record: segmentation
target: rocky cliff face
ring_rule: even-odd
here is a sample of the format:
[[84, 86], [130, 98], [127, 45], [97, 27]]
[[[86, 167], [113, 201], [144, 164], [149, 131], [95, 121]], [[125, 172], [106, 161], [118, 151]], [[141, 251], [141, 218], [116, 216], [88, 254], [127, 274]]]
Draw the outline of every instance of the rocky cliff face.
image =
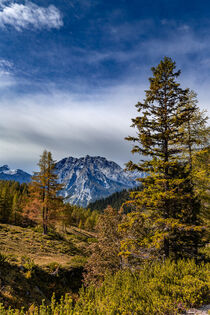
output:
[[71, 157], [63, 159], [56, 164], [56, 170], [59, 178], [59, 182], [64, 184], [64, 187], [61, 193], [69, 203], [80, 205], [86, 207], [88, 203], [108, 196], [117, 191], [125, 189], [131, 188], [137, 185], [135, 179], [137, 174], [130, 174], [125, 172], [119, 165], [112, 161], [108, 161], [106, 158], [98, 156], [92, 157], [88, 155], [79, 159]]

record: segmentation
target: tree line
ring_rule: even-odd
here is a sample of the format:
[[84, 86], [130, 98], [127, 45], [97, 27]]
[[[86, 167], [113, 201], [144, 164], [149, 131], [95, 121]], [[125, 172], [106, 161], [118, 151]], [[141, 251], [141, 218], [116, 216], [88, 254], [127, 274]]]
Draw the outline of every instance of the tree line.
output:
[[14, 181], [0, 181], [0, 222], [14, 224], [20, 224], [21, 220], [21, 216], [23, 205], [24, 200], [27, 198], [28, 192], [28, 185], [24, 183], [22, 184], [19, 183]]
[[44, 234], [48, 234], [49, 228], [53, 229], [57, 226], [61, 227], [63, 231], [66, 231], [66, 227], [71, 225], [91, 231], [94, 231], [98, 216], [98, 211], [91, 211], [75, 205], [71, 205], [64, 202], [64, 198], [58, 194], [62, 187], [62, 185], [58, 182], [58, 178], [55, 169], [56, 162], [53, 160], [51, 152], [44, 150], [38, 163], [39, 169], [36, 173], [35, 171], [30, 184], [20, 184], [14, 181], [0, 181], [0, 222], [20, 225], [25, 226], [33, 226], [37, 224], [42, 226]]

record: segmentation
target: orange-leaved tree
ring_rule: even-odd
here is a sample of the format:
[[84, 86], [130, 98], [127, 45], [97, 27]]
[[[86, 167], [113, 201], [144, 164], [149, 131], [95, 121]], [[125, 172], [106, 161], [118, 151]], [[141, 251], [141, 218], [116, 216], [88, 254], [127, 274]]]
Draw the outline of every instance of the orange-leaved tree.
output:
[[43, 233], [46, 234], [48, 233], [48, 228], [51, 223], [57, 219], [59, 219], [59, 212], [62, 212], [63, 202], [62, 197], [58, 196], [59, 189], [61, 191], [62, 185], [58, 181], [57, 175], [55, 171], [55, 161], [53, 160], [51, 152], [44, 150], [43, 154], [42, 154], [38, 164], [40, 170], [36, 172], [35, 171], [33, 177], [32, 175], [32, 180], [29, 186], [29, 190], [30, 194], [29, 199], [25, 207], [25, 212], [29, 218], [39, 223], [42, 223], [43, 229]]

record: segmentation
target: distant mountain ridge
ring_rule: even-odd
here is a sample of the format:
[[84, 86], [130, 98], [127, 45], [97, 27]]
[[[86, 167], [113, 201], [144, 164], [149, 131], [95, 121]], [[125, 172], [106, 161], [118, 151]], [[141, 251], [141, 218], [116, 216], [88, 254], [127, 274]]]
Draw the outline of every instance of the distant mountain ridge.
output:
[[20, 183], [29, 183], [31, 179], [31, 175], [30, 174], [19, 169], [14, 169], [14, 170], [9, 168], [8, 165], [4, 165], [0, 167], [0, 180], [12, 180], [16, 181]]
[[[99, 199], [105, 198], [116, 192], [119, 192], [125, 189], [129, 189], [139, 185], [136, 181], [136, 177], [144, 177], [143, 174], [131, 173], [126, 172], [116, 163], [112, 161], [108, 161], [105, 157], [87, 155], [87, 156], [79, 158], [69, 157], [63, 159], [56, 163], [56, 172], [58, 176], [58, 181], [64, 185], [64, 187], [60, 193], [65, 199], [67, 202], [85, 207], [91, 202], [93, 202]], [[31, 179], [31, 175], [19, 169], [14, 170], [9, 168], [7, 164], [0, 167], [0, 180], [12, 180], [17, 181], [20, 183], [29, 183]]]
[[60, 183], [64, 185], [61, 195], [66, 198], [68, 202], [86, 207], [90, 201], [92, 202], [98, 199], [104, 198], [118, 191], [122, 191], [124, 189], [128, 189], [137, 186], [136, 178], [140, 175], [125, 172], [118, 164], [112, 161], [108, 161], [106, 158], [98, 156], [90, 156], [89, 155], [79, 158], [69, 157], [63, 159], [56, 164], [56, 168]]

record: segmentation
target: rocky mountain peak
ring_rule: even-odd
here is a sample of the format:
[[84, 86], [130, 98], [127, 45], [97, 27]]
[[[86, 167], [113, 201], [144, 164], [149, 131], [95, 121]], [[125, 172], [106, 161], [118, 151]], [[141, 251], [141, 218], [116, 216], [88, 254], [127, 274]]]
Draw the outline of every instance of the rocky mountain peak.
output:
[[4, 165], [0, 167], [0, 172], [8, 171], [9, 169], [8, 165]]
[[64, 187], [61, 193], [70, 203], [83, 206], [87, 206], [89, 202], [95, 201], [97, 199], [104, 198], [117, 191], [131, 188], [137, 185], [136, 180], [136, 173], [135, 175], [127, 173], [116, 163], [112, 161], [108, 161], [105, 157], [85, 155], [85, 157], [77, 158], [69, 157], [63, 159], [56, 164], [56, 168], [60, 183], [64, 183]]
[[4, 165], [0, 167], [0, 180], [12, 180], [17, 181], [21, 183], [28, 182], [30, 182], [31, 178], [31, 175], [26, 172], [23, 171], [19, 169], [10, 169], [8, 165]]

